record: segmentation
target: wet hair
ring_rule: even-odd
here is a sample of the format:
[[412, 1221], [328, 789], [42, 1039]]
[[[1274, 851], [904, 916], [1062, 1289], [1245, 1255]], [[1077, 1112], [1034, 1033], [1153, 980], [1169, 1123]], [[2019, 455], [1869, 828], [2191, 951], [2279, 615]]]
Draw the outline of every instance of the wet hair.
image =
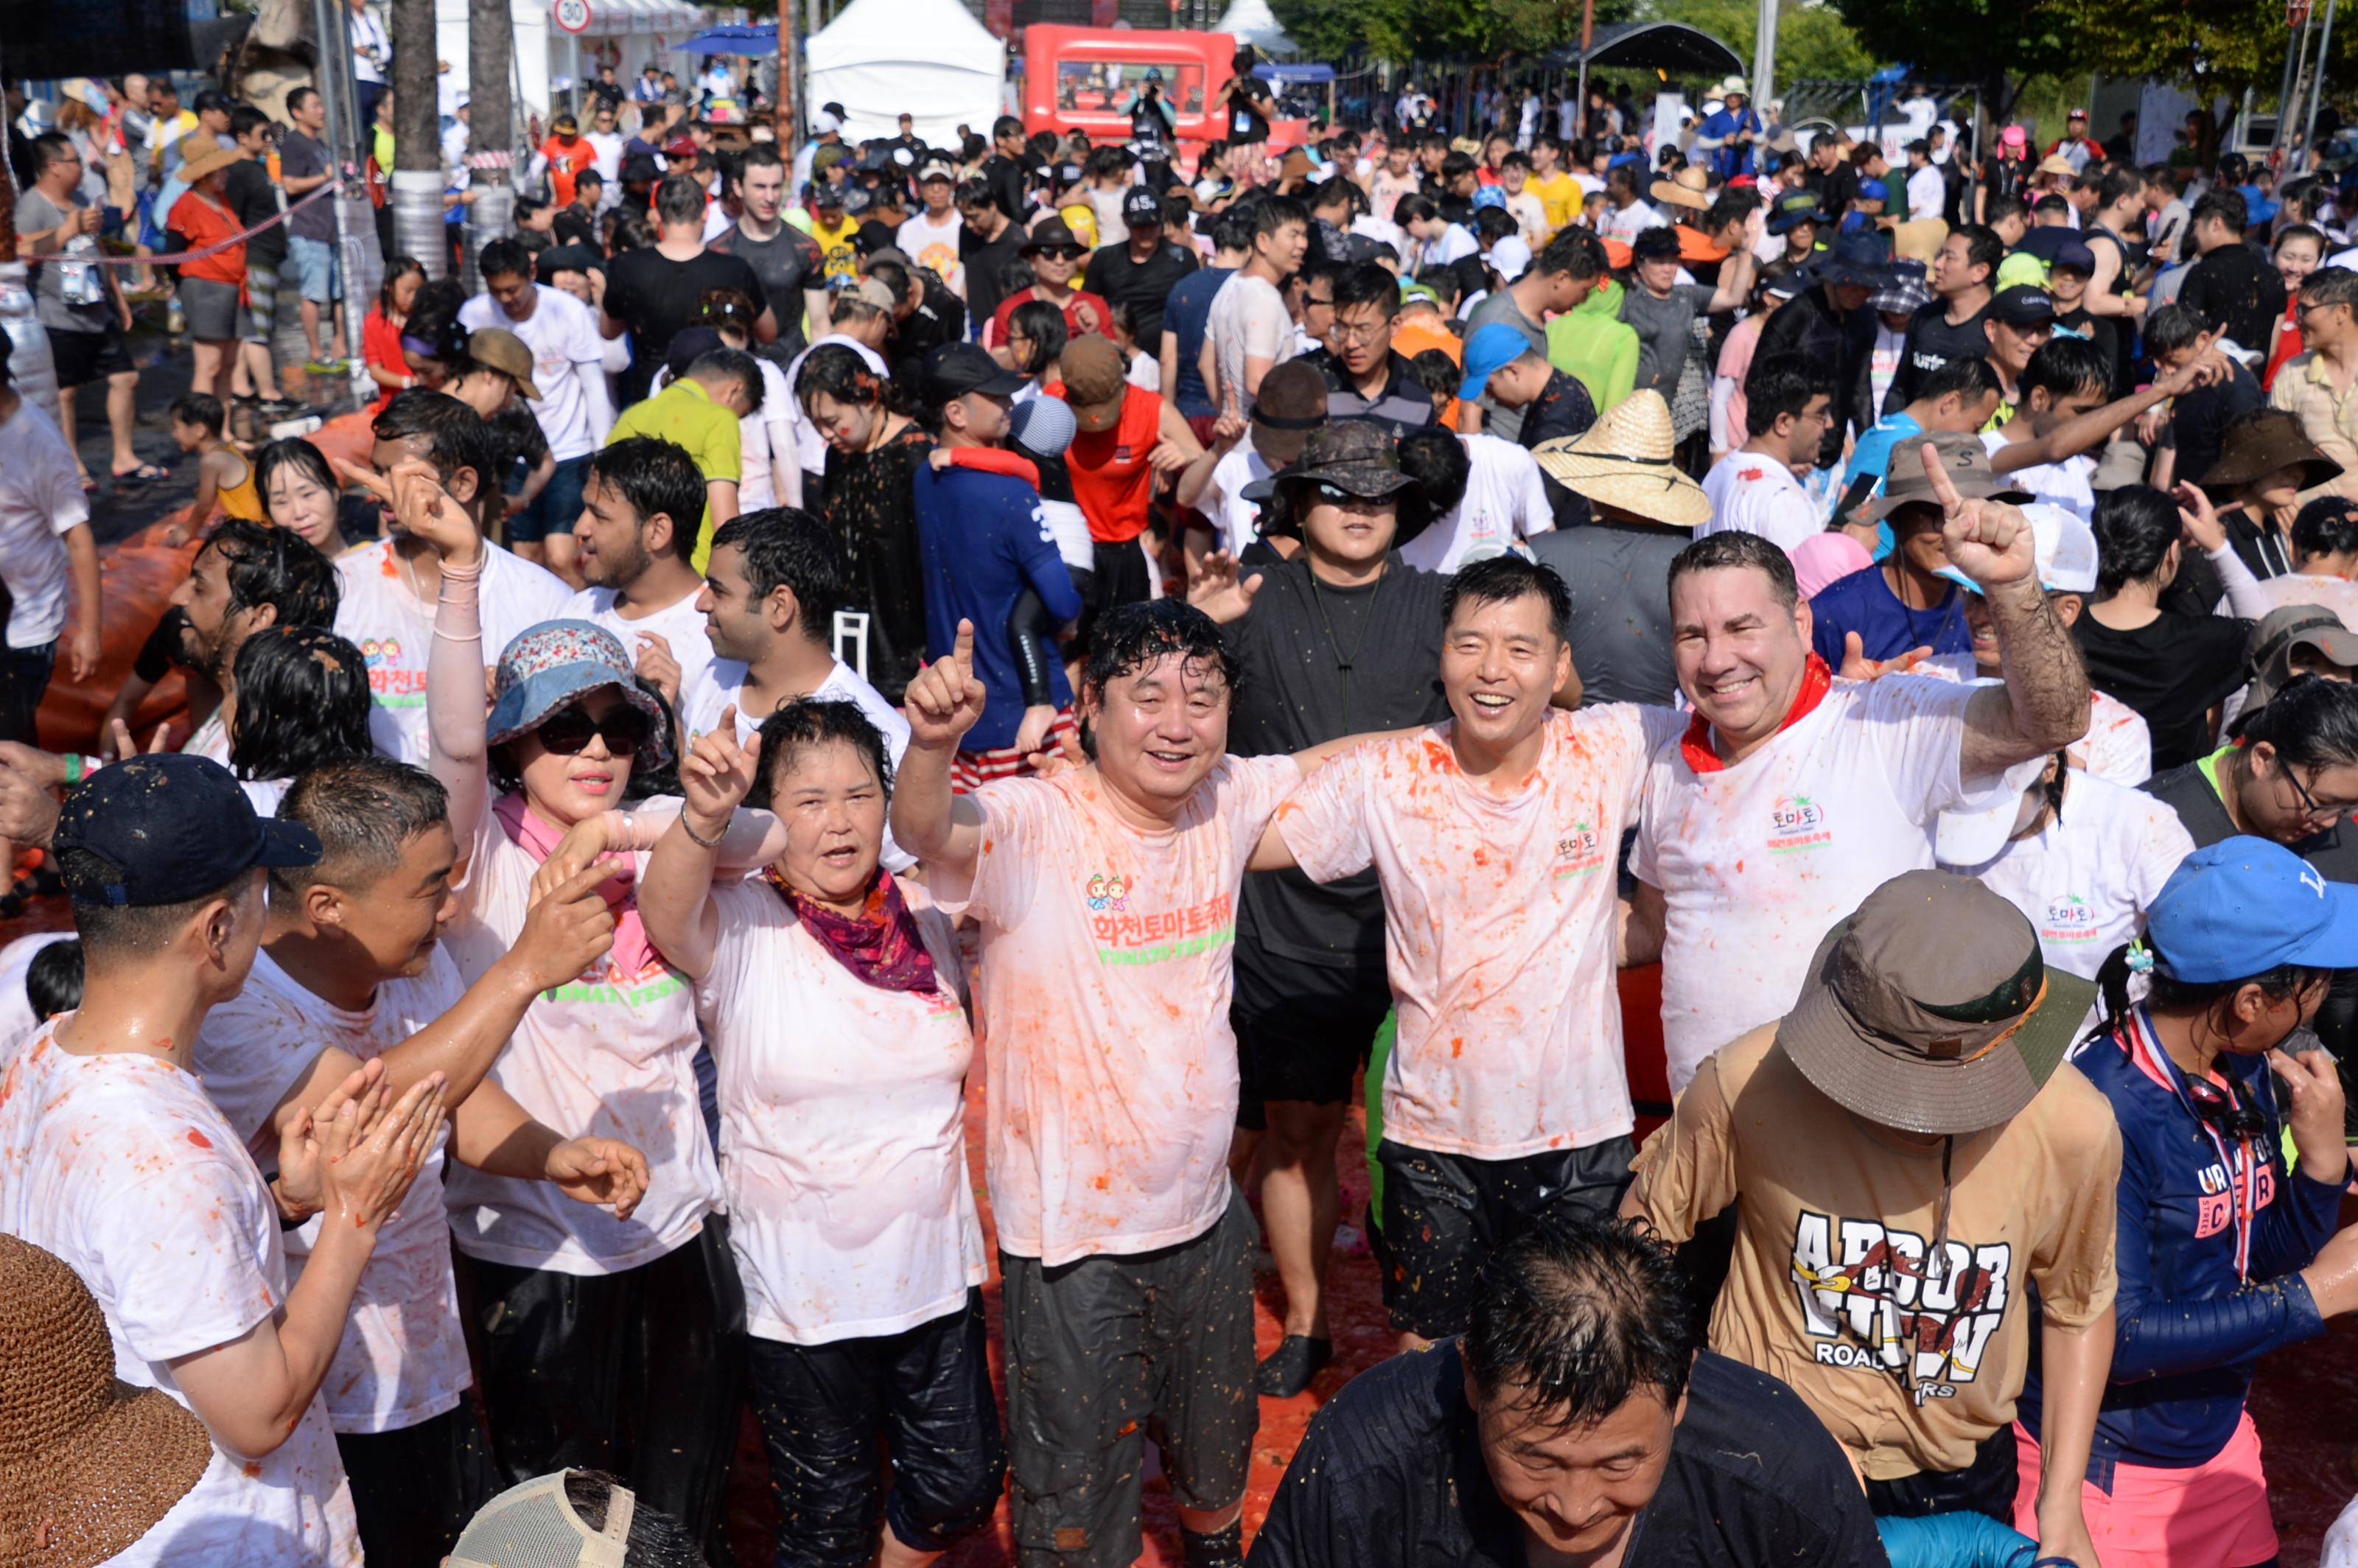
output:
[[[2180, 980], [2167, 973], [2168, 955], [2155, 947], [2156, 965], [2146, 978], [2149, 988], [2143, 1000], [2147, 1007], [2167, 1011], [2205, 1008], [2233, 996], [2247, 985], [2256, 985], [2272, 1002], [2283, 1002], [2332, 976], [2331, 969], [2289, 964], [2278, 965], [2255, 975], [2231, 980], [2198, 983]], [[2101, 964], [2096, 978], [2102, 1011], [2090, 1038], [2109, 1033], [2130, 1012], [2130, 946], [2117, 946]]]
[[1455, 399], [1464, 379], [1464, 373], [1457, 362], [1450, 360], [1446, 352], [1439, 348], [1427, 348], [1412, 355], [1410, 363], [1419, 381], [1427, 390], [1438, 407], [1445, 407], [1448, 402]]
[[1939, 368], [1926, 373], [1916, 382], [1915, 399], [1931, 403], [1953, 393], [1969, 404], [1990, 394], [2003, 391], [1996, 370], [1983, 355], [1953, 356]]
[[979, 178], [968, 178], [958, 184], [954, 194], [954, 207], [973, 211], [995, 207], [995, 200], [990, 184]]
[[817, 516], [801, 508], [775, 507], [741, 514], [720, 526], [713, 535], [712, 550], [734, 546], [743, 551], [745, 573], [753, 600], [765, 600], [782, 585], [793, 593], [801, 612], [802, 630], [816, 645], [831, 646], [834, 615], [844, 595], [844, 571], [834, 537]]
[[[1095, 690], [1100, 703], [1113, 681], [1134, 674], [1167, 655], [1179, 654], [1186, 665], [1216, 667], [1222, 677], [1227, 700], [1232, 708], [1241, 668], [1224, 643], [1217, 626], [1201, 611], [1179, 599], [1166, 598], [1110, 607], [1100, 614], [1091, 634], [1082, 684], [1084, 691]], [[1085, 752], [1092, 760], [1098, 755], [1093, 722], [1083, 722], [1081, 737]]]
[[[643, 1498], [636, 1499], [625, 1540], [622, 1568], [702, 1568], [705, 1561], [701, 1546], [682, 1522]], [[603, 1531], [613, 1492], [631, 1490], [622, 1480], [599, 1470], [568, 1470], [564, 1479], [565, 1498], [584, 1525], [593, 1531]]]
[[2049, 392], [2051, 404], [2092, 390], [2100, 395], [2109, 392], [2113, 367], [2110, 355], [2100, 349], [2093, 339], [2060, 333], [2052, 337], [2030, 355], [2019, 383], [2019, 395], [2026, 404], [2033, 390], [2043, 388]]
[[1463, 499], [1470, 475], [1470, 461], [1464, 443], [1452, 430], [1437, 426], [1428, 426], [1402, 435], [1396, 447], [1400, 470], [1416, 482], [1398, 494], [1401, 499], [1414, 498], [1424, 513], [1436, 519], [1457, 506]]
[[421, 440], [426, 448], [424, 456], [446, 486], [463, 470], [476, 474], [479, 501], [498, 486], [490, 433], [485, 422], [471, 407], [447, 393], [413, 387], [395, 394], [371, 424], [373, 437], [381, 441]]
[[866, 268], [867, 275], [884, 284], [897, 300], [905, 300], [909, 295], [911, 277], [906, 267], [887, 257], [868, 262]]
[[270, 605], [276, 611], [276, 625], [331, 628], [340, 600], [340, 578], [326, 555], [291, 531], [241, 518], [224, 518], [200, 550], [218, 552], [225, 567], [231, 611]]
[[623, 794], [624, 804], [632, 804], [658, 796], [678, 796], [685, 794], [677, 768], [685, 748], [677, 710], [657, 685], [645, 676], [633, 675], [631, 685], [650, 700], [657, 717], [651, 731], [661, 740], [664, 760], [659, 762], [653, 751], [644, 749], [634, 760]]
[[1444, 156], [1439, 173], [1444, 184], [1477, 172], [1477, 165], [1471, 156], [1454, 149]]
[[1397, 315], [1401, 303], [1399, 282], [1389, 270], [1371, 261], [1338, 267], [1333, 276], [1334, 304], [1337, 311], [1373, 304], [1380, 319], [1390, 320]]
[[2249, 759], [2248, 748], [2266, 741], [2282, 765], [2309, 770], [2358, 765], [2358, 686], [2304, 673], [2285, 684], [2266, 705], [2241, 718], [2238, 733]]
[[297, 775], [279, 806], [279, 818], [309, 827], [321, 842], [323, 854], [315, 865], [273, 868], [269, 884], [275, 900], [321, 881], [365, 885], [396, 867], [406, 846], [420, 835], [449, 821], [449, 795], [444, 786], [425, 769], [366, 752], [323, 762]]
[[1550, 240], [1534, 259], [1531, 269], [1541, 274], [1565, 274], [1577, 280], [1602, 277], [1609, 275], [1610, 263], [1601, 240], [1590, 229], [1568, 226]]
[[1559, 642], [1569, 642], [1573, 606], [1568, 589], [1554, 569], [1509, 552], [1465, 566], [1451, 579], [1443, 597], [1444, 625], [1450, 623], [1460, 605], [1506, 604], [1528, 597], [1540, 597], [1546, 605], [1551, 631]]
[[1630, 243], [1633, 264], [1677, 259], [1680, 254], [1680, 244], [1675, 229], [1661, 224], [1642, 230]]
[[84, 972], [82, 947], [79, 939], [70, 938], [49, 944], [36, 952], [26, 971], [25, 985], [27, 999], [36, 1019], [44, 1021], [61, 1013], [79, 1010], [82, 1001]]
[[481, 253], [478, 265], [479, 273], [486, 281], [493, 276], [516, 276], [530, 279], [535, 276], [532, 258], [522, 243], [512, 236], [503, 236], [484, 245]]
[[271, 441], [255, 452], [253, 461], [256, 492], [266, 500], [274, 476], [282, 469], [291, 469], [327, 490], [332, 496], [340, 492], [341, 483], [325, 457], [315, 445], [301, 437]]
[[207, 394], [192, 392], [177, 396], [168, 406], [168, 416], [175, 422], [197, 426], [217, 438], [223, 432], [225, 415], [223, 406], [218, 398]]
[[714, 377], [735, 380], [745, 391], [747, 415], [758, 412], [763, 406], [765, 389], [758, 361], [747, 351], [724, 346], [709, 350], [697, 356], [687, 367], [687, 377], [698, 379]]
[[779, 784], [803, 753], [817, 746], [836, 742], [852, 747], [871, 765], [889, 804], [893, 775], [884, 737], [862, 709], [853, 701], [797, 698], [782, 706], [760, 723], [753, 797], [766, 806], [773, 801]]
[[1284, 196], [1267, 196], [1254, 204], [1252, 220], [1254, 238], [1274, 235], [1289, 223], [1307, 227], [1309, 221], [1308, 211], [1299, 200]]
[[682, 224], [700, 220], [706, 211], [707, 192], [701, 183], [687, 175], [673, 174], [665, 177], [656, 188], [654, 210], [659, 223]]
[[2303, 303], [2314, 307], [2347, 305], [2358, 310], [2358, 272], [2343, 266], [2321, 266], [2302, 282], [2300, 297]]
[[1679, 551], [1667, 569], [1666, 593], [1673, 593], [1680, 577], [1704, 570], [1750, 568], [1767, 575], [1773, 597], [1789, 611], [1797, 607], [1801, 598], [1798, 581], [1790, 559], [1782, 549], [1766, 537], [1745, 531], [1730, 530], [1696, 539]]
[[2174, 302], [2153, 309], [2142, 331], [2147, 351], [2157, 357], [2171, 353], [2191, 346], [2202, 333], [2210, 330], [2208, 322], [2193, 308]]
[[462, 286], [454, 278], [430, 279], [417, 292], [409, 317], [401, 329], [401, 338], [425, 344], [425, 356], [446, 365], [449, 375], [455, 378], [473, 366], [468, 350], [471, 331], [458, 319], [467, 299]]
[[707, 503], [707, 482], [694, 458], [685, 449], [666, 439], [651, 437], [629, 437], [602, 448], [591, 455], [587, 477], [619, 492], [642, 524], [658, 514], [670, 517], [673, 526], [670, 554], [684, 559], [692, 552]]
[[366, 660], [359, 648], [331, 631], [317, 626], [271, 626], [245, 639], [233, 664], [237, 699], [231, 726], [230, 767], [243, 780], [287, 780], [325, 763], [370, 753], [371, 690]]
[[1025, 300], [1010, 313], [1009, 330], [1020, 328], [1033, 343], [1033, 352], [1014, 368], [1024, 375], [1036, 375], [1063, 353], [1069, 341], [1069, 330], [1061, 306], [1047, 301]]
[[2358, 504], [2346, 498], [2328, 495], [2312, 499], [2299, 509], [2290, 533], [2296, 554], [2299, 558], [2358, 553]]
[[2232, 233], [2241, 235], [2249, 225], [2248, 206], [2241, 191], [2230, 186], [2213, 188], [2194, 203], [2190, 213], [2190, 229], [2198, 228], [2208, 219], [2217, 218]]
[[[810, 350], [798, 373], [793, 394], [806, 408], [812, 396], [822, 394], [842, 406], [874, 406], [886, 404], [891, 387], [888, 379], [879, 376], [850, 345], [839, 343], [823, 343]], [[1042, 307], [1055, 313], [1055, 306]]]
[[2149, 485], [2123, 485], [2100, 496], [2091, 522], [2099, 549], [2098, 585], [2100, 593], [2113, 594], [2130, 582], [2151, 580], [2160, 571], [2170, 546], [2180, 539], [2182, 528], [2174, 499]]
[[[151, 957], [170, 943], [195, 914], [213, 900], [236, 897], [244, 887], [247, 873], [241, 872], [219, 887], [192, 898], [170, 903], [151, 905], [112, 904], [100, 896], [73, 898], [73, 918], [86, 956], [134, 959]], [[76, 847], [57, 851], [57, 869], [70, 894], [123, 882], [126, 870], [90, 849]]]
[[1779, 416], [1789, 415], [1798, 419], [1816, 395], [1832, 395], [1834, 390], [1831, 362], [1811, 360], [1798, 354], [1781, 354], [1756, 360], [1747, 373], [1744, 391], [1747, 401], [1745, 424], [1748, 437], [1768, 435]]
[[1684, 1280], [1670, 1248], [1628, 1219], [1575, 1216], [1544, 1219], [1494, 1253], [1483, 1267], [1460, 1348], [1466, 1372], [1485, 1398], [1524, 1396], [1533, 1415], [1561, 1429], [1595, 1425], [1633, 1399], [1650, 1392], [1672, 1411], [1682, 1398], [1701, 1340]]

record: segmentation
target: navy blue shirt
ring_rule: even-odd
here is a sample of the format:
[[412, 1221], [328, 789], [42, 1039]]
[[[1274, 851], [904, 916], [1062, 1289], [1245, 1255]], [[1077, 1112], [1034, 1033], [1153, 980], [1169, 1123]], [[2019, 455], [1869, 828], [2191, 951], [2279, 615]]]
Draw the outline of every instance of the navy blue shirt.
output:
[[[2117, 1033], [2090, 1042], [2073, 1062], [2112, 1104], [2123, 1141], [2118, 1195], [2116, 1336], [2110, 1379], [2103, 1400], [2087, 1476], [2109, 1489], [2116, 1464], [2186, 1469], [2214, 1458], [2237, 1430], [2256, 1360], [2269, 1351], [2322, 1335], [2325, 1325], [2300, 1273], [2336, 1228], [2344, 1184], [2288, 1171], [2280, 1151], [2281, 1119], [2274, 1080], [2265, 1058], [2222, 1054], [2214, 1067], [2265, 1119], [2247, 1157], [2237, 1140], [2223, 1140], [2239, 1170], [2223, 1168], [2214, 1142], [2183, 1093], [2184, 1073], [2162, 1052], [2132, 1053]], [[2240, 1165], [2252, 1157], [2249, 1282], [2236, 1272], [2237, 1230], [2232, 1209], [2246, 1180]], [[2017, 1404], [2017, 1415], [2036, 1436], [2042, 1413], [2035, 1368]]]
[[1845, 656], [1845, 633], [1856, 632], [1861, 637], [1863, 655], [1871, 659], [1887, 659], [1928, 644], [1935, 654], [1970, 653], [1973, 646], [1963, 613], [1964, 589], [1951, 584], [1944, 598], [1928, 609], [1916, 611], [1902, 604], [1890, 587], [1880, 565], [1872, 565], [1830, 583], [1809, 600], [1813, 619], [1812, 645], [1832, 669], [1839, 671]]
[[[953, 652], [961, 618], [974, 625], [974, 669], [989, 693], [984, 714], [962, 741], [962, 749], [983, 751], [1012, 745], [1025, 708], [1021, 678], [1004, 632], [1023, 589], [1034, 589], [1055, 624], [1076, 619], [1083, 607], [1054, 541], [1036, 491], [1017, 478], [953, 468], [940, 472], [920, 463], [913, 479], [913, 492], [924, 578], [929, 658], [939, 659]], [[1043, 638], [1052, 700], [1059, 708], [1072, 704], [1072, 693], [1057, 651]]]
[[1177, 336], [1177, 373], [1175, 388], [1167, 389], [1177, 410], [1184, 417], [1217, 417], [1218, 411], [1200, 373], [1200, 361], [1208, 316], [1216, 294], [1237, 269], [1206, 267], [1182, 279], [1173, 287], [1162, 308], [1162, 331]]

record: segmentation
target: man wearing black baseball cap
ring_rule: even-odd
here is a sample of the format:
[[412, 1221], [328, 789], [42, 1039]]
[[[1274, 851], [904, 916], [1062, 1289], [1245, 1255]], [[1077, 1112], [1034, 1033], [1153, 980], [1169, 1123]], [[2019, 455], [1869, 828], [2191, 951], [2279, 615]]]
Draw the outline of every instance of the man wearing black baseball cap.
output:
[[1085, 290], [1106, 299], [1110, 307], [1127, 307], [1139, 346], [1150, 355], [1159, 355], [1163, 306], [1173, 287], [1197, 269], [1198, 262], [1193, 250], [1165, 238], [1163, 200], [1144, 186], [1133, 186], [1123, 195], [1120, 212], [1129, 232], [1125, 245], [1098, 247], [1088, 263], [1084, 280]]
[[2055, 312], [2053, 298], [2044, 288], [2020, 284], [1999, 291], [1993, 297], [1987, 314], [1988, 358], [2001, 379], [2001, 401], [1996, 420], [2001, 424], [2010, 419], [2020, 400], [2020, 382], [2032, 354], [2048, 341], [2054, 330]]
[[[264, 870], [315, 863], [321, 845], [307, 827], [258, 817], [227, 769], [188, 754], [152, 754], [103, 768], [68, 800], [51, 845], [74, 906], [86, 971], [82, 1007], [43, 1026], [0, 1079], [0, 1229], [56, 1254], [89, 1286], [105, 1315], [124, 1380], [162, 1389], [200, 1416], [212, 1442], [201, 1478], [174, 1511], [169, 1548], [131, 1552], [123, 1562], [357, 1561], [360, 1554], [349, 1487], [317, 1393], [330, 1367], [362, 1268], [433, 1146], [442, 1120], [444, 1076], [433, 1072], [392, 1107], [376, 1067], [352, 1074], [317, 1114], [287, 1123], [275, 1187], [267, 1187], [241, 1141], [190, 1071], [191, 1047], [206, 1013], [244, 986], [265, 924]], [[280, 1231], [317, 1212], [326, 1216], [299, 1279], [288, 1289]]]

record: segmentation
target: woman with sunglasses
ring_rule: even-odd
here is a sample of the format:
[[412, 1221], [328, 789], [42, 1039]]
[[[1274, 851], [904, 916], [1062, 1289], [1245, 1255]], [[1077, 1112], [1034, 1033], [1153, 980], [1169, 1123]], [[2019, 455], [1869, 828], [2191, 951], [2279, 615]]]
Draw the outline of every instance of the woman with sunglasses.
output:
[[[609, 1469], [709, 1543], [718, 1543], [743, 1361], [743, 1300], [727, 1243], [719, 1182], [692, 1065], [701, 1040], [690, 986], [649, 940], [632, 890], [644, 861], [621, 854], [604, 892], [617, 917], [612, 952], [577, 981], [535, 997], [491, 1076], [539, 1119], [617, 1138], [645, 1152], [650, 1173], [645, 1199], [627, 1222], [532, 1184], [454, 1169], [449, 1187], [456, 1249], [466, 1257], [486, 1322], [481, 1379], [499, 1466], [512, 1483], [565, 1465]], [[400, 524], [439, 553], [441, 578], [427, 682], [430, 768], [450, 793], [450, 820], [463, 860], [453, 891], [464, 907], [449, 940], [463, 974], [479, 977], [519, 935], [536, 872], [569, 827], [643, 798], [650, 768], [669, 762], [672, 725], [661, 701], [634, 680], [631, 658], [612, 633], [584, 621], [548, 621], [521, 633], [501, 654], [486, 703], [477, 592], [486, 547], [468, 518], [429, 477], [403, 472], [392, 484]]]
[[[2254, 1367], [2264, 1354], [2323, 1334], [2326, 1319], [2358, 1307], [2358, 1229], [2334, 1233], [2352, 1164], [2343, 1137], [2343, 1093], [2331, 1059], [2304, 1030], [2325, 999], [2330, 973], [2358, 966], [2358, 891], [2327, 881], [2279, 844], [2238, 836], [2194, 852], [2174, 872], [2150, 908], [2146, 939], [2115, 951], [2100, 976], [2105, 1022], [2077, 1052], [2074, 1062], [2112, 1104], [2124, 1147], [2117, 1202], [2115, 1346], [2083, 1490], [2084, 1517], [2105, 1568], [2252, 1568], [2277, 1558], [2258, 1440], [2244, 1405]], [[2017, 1528], [2032, 1527], [2039, 1481], [2035, 1375], [2018, 1402]], [[2142, 1001], [2129, 1000], [2133, 972], [2149, 986]], [[2281, 1149], [2288, 1125], [2297, 1159], [2289, 1169]]]
[[1110, 308], [1101, 297], [1072, 286], [1087, 251], [1065, 218], [1052, 215], [1038, 223], [1017, 253], [1031, 269], [1030, 287], [1017, 288], [1001, 300], [987, 326], [982, 340], [985, 348], [999, 349], [1006, 345], [1009, 316], [1022, 301], [1034, 300], [1054, 305], [1063, 313], [1069, 336], [1104, 331], [1110, 319]]
[[[763, 1431], [779, 1519], [776, 1561], [822, 1568], [925, 1563], [990, 1520], [1005, 1473], [999, 1417], [990, 1381], [980, 1286], [987, 1272], [963, 1134], [965, 1078], [973, 1055], [953, 925], [918, 884], [900, 882], [880, 865], [892, 778], [884, 738], [854, 702], [793, 700], [762, 723], [757, 751], [741, 747], [731, 714], [699, 739], [682, 767], [687, 806], [657, 838], [640, 893], [649, 933], [700, 990], [718, 1062], [730, 1240], [746, 1289], [752, 1404]], [[768, 804], [780, 827], [761, 876], [717, 868], [717, 849], [747, 797]], [[893, 1461], [889, 1496], [875, 1459], [881, 1443]]]

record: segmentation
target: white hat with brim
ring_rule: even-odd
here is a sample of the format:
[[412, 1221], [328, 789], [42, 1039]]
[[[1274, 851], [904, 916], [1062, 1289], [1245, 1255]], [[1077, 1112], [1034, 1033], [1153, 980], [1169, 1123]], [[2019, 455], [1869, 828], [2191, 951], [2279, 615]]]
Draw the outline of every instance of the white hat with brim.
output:
[[1713, 506], [1700, 486], [1677, 467], [1673, 460], [1675, 442], [1669, 407], [1660, 393], [1648, 390], [1633, 393], [1605, 413], [1584, 435], [1543, 442], [1532, 453], [1543, 472], [1590, 502], [1670, 526], [1693, 528], [1711, 519]]
[[1962, 871], [1979, 867], [1999, 855], [2012, 837], [2020, 819], [2024, 794], [2039, 783], [2050, 758], [2042, 754], [2015, 764], [1985, 790], [1978, 792], [1959, 808], [1939, 813], [1934, 854], [1941, 864]]

